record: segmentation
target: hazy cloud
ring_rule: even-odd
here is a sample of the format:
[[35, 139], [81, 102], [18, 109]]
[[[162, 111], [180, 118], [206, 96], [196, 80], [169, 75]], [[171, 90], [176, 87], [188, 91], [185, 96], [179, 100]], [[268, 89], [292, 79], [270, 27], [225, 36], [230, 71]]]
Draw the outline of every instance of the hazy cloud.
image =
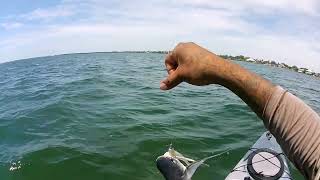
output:
[[42, 20], [46, 20], [55, 18], [64, 17], [70, 16], [74, 14], [70, 9], [62, 8], [56, 8], [52, 9], [37, 9], [27, 14], [26, 14], [22, 16], [28, 20], [37, 20], [41, 19]]
[[[0, 59], [7, 60], [62, 53], [100, 51], [123, 50], [165, 50], [173, 48], [178, 41], [192, 41], [197, 42], [218, 53], [235, 54], [242, 54], [255, 57], [261, 57], [312, 68], [320, 72], [320, 64], [317, 60], [320, 54], [318, 42], [320, 34], [319, 14], [320, 10], [320, 3], [315, 0], [300, 1], [296, 0], [272, 0], [268, 1], [244, 0], [240, 1], [236, 0], [219, 1], [203, 0], [181, 0], [169, 1], [165, 0], [133, 1], [125, 0], [121, 1], [87, 0], [64, 0], [55, 6], [46, 8], [36, 9], [25, 14], [9, 15], [7, 19], [0, 19], [1, 26], [8, 31], [17, 27], [19, 31], [13, 31], [4, 35], [0, 32]], [[21, 22], [21, 25], [9, 24], [10, 21]]]
[[14, 22], [4, 22], [0, 24], [1, 27], [7, 30], [14, 29], [24, 26], [23, 25], [22, 23]]

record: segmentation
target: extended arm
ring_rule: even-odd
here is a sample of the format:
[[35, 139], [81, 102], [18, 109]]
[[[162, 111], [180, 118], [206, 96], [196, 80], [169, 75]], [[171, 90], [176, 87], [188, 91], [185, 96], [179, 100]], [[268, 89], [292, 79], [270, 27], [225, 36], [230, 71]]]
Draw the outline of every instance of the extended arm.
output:
[[267, 101], [275, 87], [271, 82], [247, 70], [236, 64], [226, 60], [208, 51], [193, 43], [183, 43], [185, 44], [180, 44], [166, 57], [166, 65], [169, 75], [166, 80], [162, 81], [160, 88], [166, 90], [173, 88], [181, 82], [185, 81], [191, 84], [196, 85], [219, 84], [229, 89], [239, 96], [242, 100], [247, 103], [259, 117], [262, 117], [263, 110]]
[[193, 43], [181, 43], [166, 57], [165, 63], [169, 74], [167, 78], [161, 82], [160, 87], [163, 90], [167, 90], [177, 86], [180, 82], [184, 81], [194, 85], [198, 85], [219, 84], [227, 88], [236, 94], [263, 120], [266, 127], [274, 135], [284, 151], [289, 158], [304, 175], [309, 179], [316, 179], [317, 173], [319, 176], [320, 158], [320, 117], [308, 106], [299, 99], [281, 88], [272, 84], [271, 82], [253, 73], [230, 61], [225, 60]]

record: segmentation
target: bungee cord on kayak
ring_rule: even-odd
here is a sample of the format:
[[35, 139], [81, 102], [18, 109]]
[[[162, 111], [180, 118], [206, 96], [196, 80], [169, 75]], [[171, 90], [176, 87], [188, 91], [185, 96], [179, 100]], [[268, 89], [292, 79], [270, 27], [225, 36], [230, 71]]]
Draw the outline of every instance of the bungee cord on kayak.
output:
[[[276, 158], [281, 155], [286, 158], [285, 154], [283, 153], [279, 153], [272, 155], [274, 156], [269, 157], [265, 157], [261, 154], [260, 153], [256, 153], [256, 150], [259, 150], [259, 148], [250, 148], [249, 151], [262, 157], [263, 159], [264, 160], [260, 160], [245, 164], [238, 166], [231, 170], [231, 173], [235, 171], [239, 171], [242, 172], [247, 173], [248, 170], [246, 171], [240, 168], [247, 168], [248, 166], [252, 166], [252, 165], [266, 161], [274, 166], [280, 170], [277, 172], [280, 172], [282, 168], [283, 164], [280, 166], [271, 161], [271, 159]], [[270, 178], [274, 177], [274, 175], [270, 175], [262, 174], [265, 172], [261, 171], [259, 172], [252, 172], [257, 174], [256, 175], [262, 176], [266, 178]], [[286, 170], [284, 170], [282, 171], [288, 175], [288, 177], [281, 177], [284, 178], [292, 179], [292, 178], [290, 174], [292, 174]]]

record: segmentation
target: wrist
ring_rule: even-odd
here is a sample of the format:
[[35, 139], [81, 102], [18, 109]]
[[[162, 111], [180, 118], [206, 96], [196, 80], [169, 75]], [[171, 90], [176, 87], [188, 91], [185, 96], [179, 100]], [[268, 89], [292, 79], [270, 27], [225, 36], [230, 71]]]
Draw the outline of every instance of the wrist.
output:
[[211, 79], [211, 84], [218, 84], [224, 86], [226, 86], [228, 82], [232, 81], [232, 77], [230, 77], [231, 73], [233, 73], [235, 68], [234, 66], [235, 64], [218, 56], [214, 54], [211, 57], [212, 65], [208, 66], [208, 78]]

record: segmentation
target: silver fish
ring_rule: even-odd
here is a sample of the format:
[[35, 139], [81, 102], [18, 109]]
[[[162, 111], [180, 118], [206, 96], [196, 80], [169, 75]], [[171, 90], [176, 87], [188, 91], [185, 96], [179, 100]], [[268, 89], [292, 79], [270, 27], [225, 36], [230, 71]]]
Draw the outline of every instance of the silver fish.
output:
[[207, 160], [211, 158], [216, 157], [224, 153], [224, 152], [219, 154], [207, 157], [199, 161], [196, 161], [192, 159], [185, 157], [180, 153], [176, 151], [171, 147], [170, 147], [167, 152], [163, 155], [158, 157], [156, 161], [156, 163], [157, 167], [162, 174], [165, 178], [167, 180], [191, 180], [192, 176], [196, 172], [197, 168], [201, 165]]

